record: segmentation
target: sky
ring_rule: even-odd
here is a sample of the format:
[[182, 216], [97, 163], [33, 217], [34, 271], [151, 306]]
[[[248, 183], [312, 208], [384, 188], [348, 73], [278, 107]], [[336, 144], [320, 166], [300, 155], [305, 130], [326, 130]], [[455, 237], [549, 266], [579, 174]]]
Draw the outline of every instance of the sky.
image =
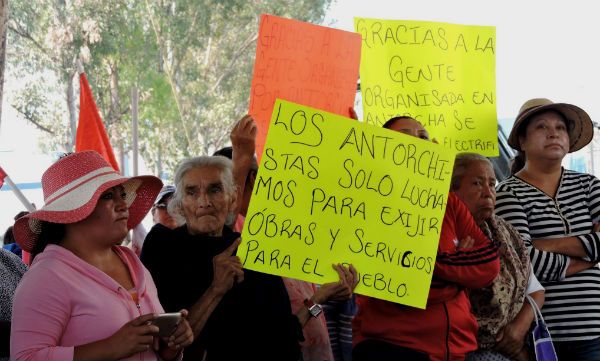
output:
[[[354, 16], [387, 19], [434, 21], [470, 25], [496, 26], [496, 57], [497, 114], [499, 119], [514, 118], [523, 102], [530, 98], [545, 97], [557, 102], [566, 102], [576, 104], [588, 112], [593, 119], [600, 123], [600, 24], [597, 18], [596, 2], [580, 0], [563, 1], [549, 0], [545, 1], [533, 0], [474, 1], [458, 0], [443, 1], [423, 0], [334, 0], [327, 14], [325, 25], [349, 31], [354, 31]], [[37, 146], [38, 131], [31, 125], [18, 118], [13, 109], [9, 109], [5, 95], [0, 133], [0, 164], [12, 177], [16, 183], [28, 183], [39, 182], [42, 172], [52, 163], [52, 157], [41, 153]], [[0, 191], [0, 234], [12, 223], [12, 218], [22, 207], [11, 191]], [[25, 190], [25, 195], [39, 207], [44, 203], [41, 191]], [[10, 84], [5, 84], [5, 92], [10, 90]]]

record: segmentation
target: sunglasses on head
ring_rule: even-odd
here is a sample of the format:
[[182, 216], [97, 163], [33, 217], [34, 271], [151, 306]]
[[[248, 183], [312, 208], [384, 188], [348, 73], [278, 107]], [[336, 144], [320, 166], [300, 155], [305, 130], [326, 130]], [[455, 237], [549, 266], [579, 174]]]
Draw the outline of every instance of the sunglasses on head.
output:
[[165, 209], [167, 208], [167, 204], [163, 203], [158, 203], [160, 204], [157, 204], [153, 207], [160, 209]]

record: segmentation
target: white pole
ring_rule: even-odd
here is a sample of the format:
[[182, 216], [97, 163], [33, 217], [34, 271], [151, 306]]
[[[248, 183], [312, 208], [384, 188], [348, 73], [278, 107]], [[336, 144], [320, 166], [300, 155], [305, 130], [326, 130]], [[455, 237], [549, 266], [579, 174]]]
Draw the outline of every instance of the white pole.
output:
[[4, 179], [9, 185], [11, 189], [17, 197], [29, 212], [31, 212], [35, 211], [35, 208], [25, 197], [8, 175], [6, 175]]
[[132, 146], [133, 150], [133, 176], [138, 176], [138, 89], [134, 86], [132, 89], [132, 132], [133, 142]]

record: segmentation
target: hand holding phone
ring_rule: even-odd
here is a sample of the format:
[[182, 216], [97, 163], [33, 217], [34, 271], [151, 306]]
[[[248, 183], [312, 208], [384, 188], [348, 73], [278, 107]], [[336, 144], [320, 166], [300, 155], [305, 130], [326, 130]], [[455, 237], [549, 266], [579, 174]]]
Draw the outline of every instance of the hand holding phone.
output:
[[159, 327], [159, 331], [158, 336], [161, 337], [167, 337], [171, 335], [175, 330], [180, 322], [182, 318], [180, 311], [175, 313], [165, 313], [157, 315], [156, 318], [151, 321], [151, 324], [155, 325]]

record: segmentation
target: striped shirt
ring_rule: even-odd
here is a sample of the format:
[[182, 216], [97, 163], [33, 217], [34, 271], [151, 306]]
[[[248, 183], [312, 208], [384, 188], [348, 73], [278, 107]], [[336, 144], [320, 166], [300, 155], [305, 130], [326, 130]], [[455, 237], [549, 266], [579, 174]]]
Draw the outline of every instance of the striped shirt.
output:
[[497, 190], [496, 213], [514, 226], [522, 236], [530, 254], [532, 265], [536, 275], [545, 288], [545, 301], [542, 312], [555, 341], [575, 341], [588, 340], [600, 337], [600, 270], [597, 266], [566, 277], [566, 271], [571, 258], [563, 254], [539, 251], [532, 246], [531, 239], [554, 238], [568, 236], [577, 236], [584, 247], [587, 255], [583, 260], [598, 262], [600, 258], [600, 232], [592, 233], [593, 225], [600, 221], [600, 180], [593, 176], [564, 169], [556, 194], [553, 199], [537, 188], [513, 175], [498, 185]]

